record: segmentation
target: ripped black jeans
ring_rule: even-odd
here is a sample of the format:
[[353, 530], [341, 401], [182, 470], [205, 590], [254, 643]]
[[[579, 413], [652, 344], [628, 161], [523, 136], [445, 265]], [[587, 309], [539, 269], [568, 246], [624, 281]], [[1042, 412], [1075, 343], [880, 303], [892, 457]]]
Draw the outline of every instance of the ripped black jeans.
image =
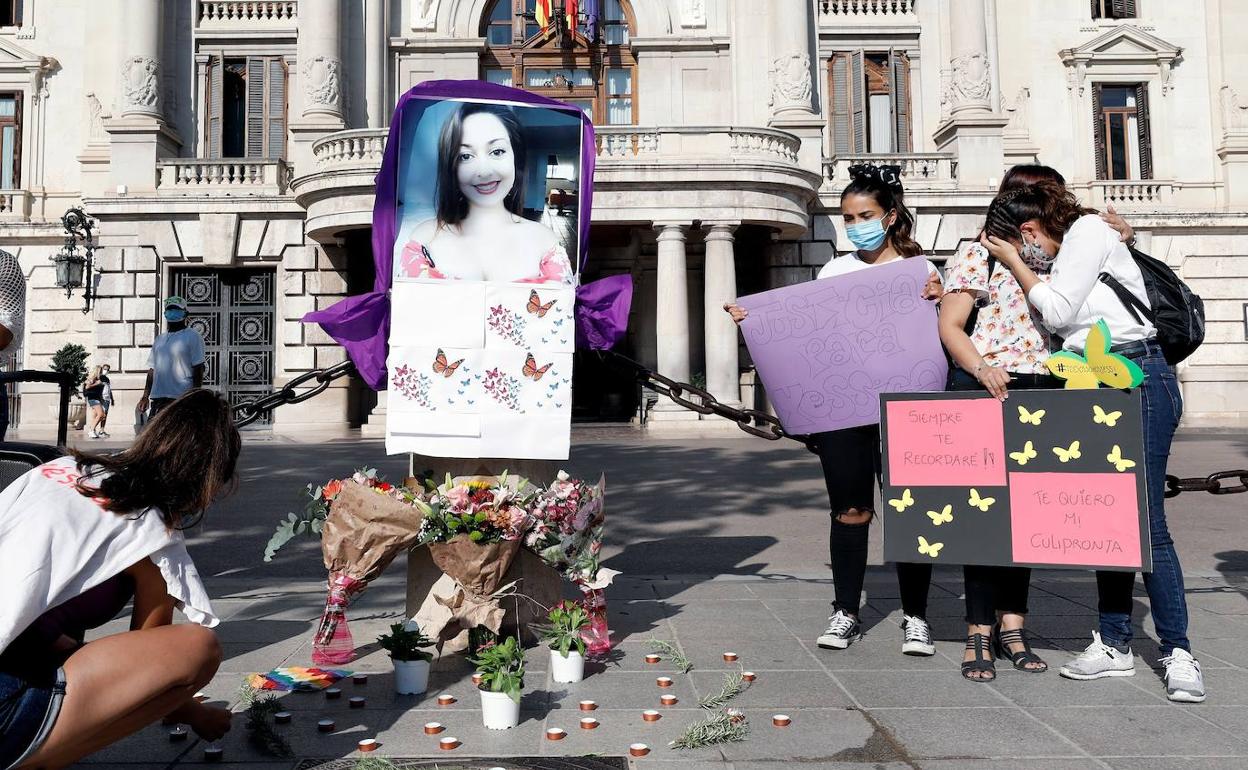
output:
[[[815, 438], [830, 501], [831, 523], [829, 546], [836, 597], [833, 608], [858, 616], [867, 565], [869, 522], [847, 524], [840, 516], [851, 509], [874, 514], [876, 490], [881, 471], [880, 437], [878, 424], [815, 434]], [[896, 563], [903, 612], [907, 615], [925, 619], [932, 569], [931, 563]]]

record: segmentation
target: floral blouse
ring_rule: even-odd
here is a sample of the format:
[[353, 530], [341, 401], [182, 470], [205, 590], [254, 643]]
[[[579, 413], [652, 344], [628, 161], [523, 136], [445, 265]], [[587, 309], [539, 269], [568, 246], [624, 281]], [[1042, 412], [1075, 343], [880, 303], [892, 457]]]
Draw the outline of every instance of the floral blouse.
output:
[[[971, 244], [967, 249], [951, 258], [946, 267], [944, 286], [946, 292], [967, 291], [980, 302], [985, 297], [988, 303], [981, 307], [970, 339], [987, 364], [1020, 374], [1043, 374], [1048, 372], [1045, 366], [1051, 347], [1051, 337], [1032, 310], [1011, 271], [999, 262], [995, 266], [992, 275], [988, 276], [988, 252], [978, 244]], [[1040, 280], [1048, 282], [1049, 274], [1039, 274]]]
[[[406, 244], [400, 256], [400, 276], [411, 278], [456, 279], [463, 277], [452, 272], [439, 270], [427, 246], [413, 239]], [[511, 280], [520, 283], [551, 283], [574, 284], [575, 274], [566, 251], [561, 246], [557, 245], [552, 247], [541, 257], [537, 274]]]

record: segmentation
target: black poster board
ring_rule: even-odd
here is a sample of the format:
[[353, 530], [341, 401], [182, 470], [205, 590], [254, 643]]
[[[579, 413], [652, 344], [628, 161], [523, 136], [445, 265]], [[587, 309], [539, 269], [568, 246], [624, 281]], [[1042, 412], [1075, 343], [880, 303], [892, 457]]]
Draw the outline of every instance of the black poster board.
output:
[[885, 561], [1151, 571], [1140, 391], [1098, 390], [1013, 390], [1004, 403], [982, 393], [883, 394], [881, 398], [884, 551]]

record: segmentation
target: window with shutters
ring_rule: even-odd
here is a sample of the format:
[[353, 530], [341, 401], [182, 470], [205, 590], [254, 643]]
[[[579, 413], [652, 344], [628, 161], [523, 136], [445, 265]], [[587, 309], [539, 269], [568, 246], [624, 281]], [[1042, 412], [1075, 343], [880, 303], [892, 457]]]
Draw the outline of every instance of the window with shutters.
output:
[[1124, 19], [1137, 18], [1136, 0], [1091, 0], [1091, 11], [1093, 19]]
[[287, 69], [283, 58], [278, 56], [225, 57], [211, 56], [208, 63], [208, 92], [206, 96], [206, 130], [205, 155], [209, 158], [235, 158], [280, 159], [285, 157], [287, 112]]
[[17, 27], [21, 25], [23, 0], [0, 0], [0, 27]]
[[1093, 88], [1094, 130], [1098, 179], [1112, 180], [1152, 179], [1152, 166], [1147, 84], [1119, 84], [1097, 83]]
[[[542, 94], [581, 107], [597, 125], [629, 125], [637, 123], [638, 105], [636, 88], [637, 62], [627, 43], [635, 27], [632, 11], [625, 0], [599, 0], [600, 14], [592, 25], [585, 12], [585, 1], [546, 0], [555, 19], [543, 29], [537, 22], [537, 0], [494, 0], [483, 16], [482, 35], [487, 40], [487, 49], [481, 60], [481, 79]], [[575, 21], [567, 23], [569, 8], [576, 11]]]
[[15, 93], [0, 93], [0, 189], [13, 189], [20, 188], [21, 182], [20, 178], [21, 156], [20, 152], [22, 95]]
[[833, 153], [837, 155], [873, 153], [911, 153], [909, 58], [901, 51], [871, 52], [857, 50], [834, 53], [828, 61], [830, 120]]

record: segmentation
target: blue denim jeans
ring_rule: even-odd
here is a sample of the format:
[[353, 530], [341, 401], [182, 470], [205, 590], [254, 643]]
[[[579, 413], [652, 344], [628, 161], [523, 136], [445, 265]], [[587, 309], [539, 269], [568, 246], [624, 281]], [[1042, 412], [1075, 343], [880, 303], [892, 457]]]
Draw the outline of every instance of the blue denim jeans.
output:
[[[1142, 368], [1146, 375], [1142, 388], [1143, 434], [1146, 456], [1147, 491], [1153, 570], [1143, 576], [1162, 655], [1167, 656], [1175, 647], [1190, 651], [1188, 636], [1188, 616], [1183, 574], [1167, 524], [1164, 506], [1165, 477], [1172, 439], [1182, 413], [1182, 400], [1175, 372], [1166, 362], [1159, 346], [1150, 340], [1141, 351], [1123, 352]], [[1128, 572], [1097, 572], [1100, 635], [1105, 643], [1118, 646], [1128, 645], [1133, 637], [1131, 618], [1135, 574]]]

